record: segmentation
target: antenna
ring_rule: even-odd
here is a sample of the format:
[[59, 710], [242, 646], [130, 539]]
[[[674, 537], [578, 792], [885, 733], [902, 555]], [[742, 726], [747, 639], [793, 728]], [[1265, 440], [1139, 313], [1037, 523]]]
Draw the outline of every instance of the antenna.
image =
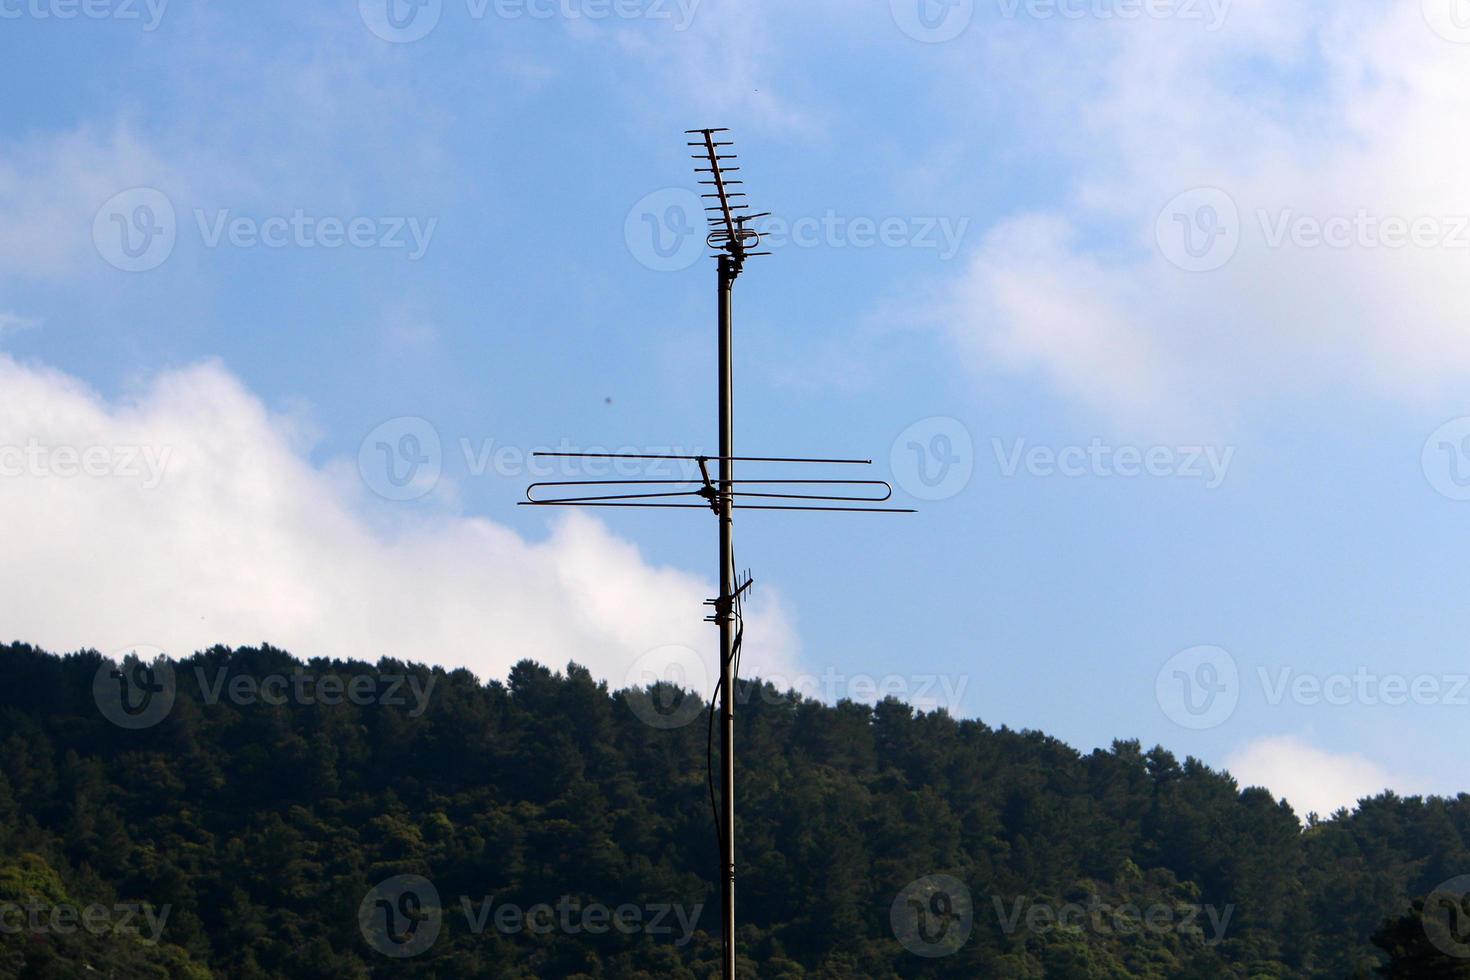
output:
[[[751, 224], [769, 213], [749, 213], [742, 181], [728, 176], [739, 171], [726, 129], [687, 130], [696, 161], [700, 184], [713, 189], [702, 194], [708, 226], [707, 243], [718, 263], [718, 456], [601, 453], [535, 453], [542, 457], [681, 461], [697, 463], [700, 479], [587, 480], [539, 483], [528, 486], [522, 506], [679, 509], [712, 510], [718, 520], [720, 595], [705, 602], [715, 610], [706, 620], [718, 624], [720, 635], [719, 721], [721, 754], [721, 792], [716, 805], [710, 758], [710, 793], [720, 847], [719, 879], [722, 897], [722, 979], [736, 980], [735, 903], [734, 707], [744, 629], [743, 596], [753, 583], [749, 575], [736, 575], [733, 545], [734, 511], [795, 511], [855, 513], [913, 513], [912, 509], [871, 506], [891, 500], [892, 485], [880, 480], [764, 478], [735, 479], [734, 464], [854, 466], [872, 464], [869, 459], [733, 455], [733, 381], [732, 358], [733, 287], [748, 258], [771, 254], [758, 250], [762, 236]], [[709, 710], [711, 756], [715, 716], [713, 698]], [[717, 475], [712, 478], [709, 464], [716, 464]]]

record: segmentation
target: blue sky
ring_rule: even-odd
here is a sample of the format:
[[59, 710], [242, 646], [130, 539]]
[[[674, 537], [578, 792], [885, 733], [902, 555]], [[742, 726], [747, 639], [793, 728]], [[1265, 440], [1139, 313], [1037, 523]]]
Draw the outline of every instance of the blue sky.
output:
[[[580, 2], [399, 4], [302, 4], [8, 0], [0, 8], [9, 97], [0, 129], [0, 445], [43, 447], [0, 480], [16, 528], [5, 632], [58, 649], [275, 641], [299, 654], [403, 655], [498, 674], [523, 655], [560, 665], [575, 657], [619, 685], [650, 652], [687, 644], [707, 660], [713, 636], [697, 621], [713, 575], [715, 530], [707, 515], [622, 512], [584, 520], [515, 507], [537, 447], [714, 450], [713, 269], [705, 259], [658, 258], [651, 229], [672, 245], [694, 180], [681, 133], [707, 124], [733, 128], [753, 203], [774, 213], [773, 250], [740, 280], [737, 315], [738, 448], [743, 452], [870, 456], [921, 513], [892, 519], [748, 514], [738, 525], [738, 559], [756, 573], [751, 663], [785, 677], [896, 680], [911, 694], [942, 677], [958, 714], [1051, 732], [1084, 749], [1131, 736], [1195, 755], [1319, 810], [1383, 788], [1451, 793], [1470, 781], [1457, 746], [1470, 719], [1467, 518], [1470, 350], [1464, 74], [1470, 36], [1454, 3], [1107, 2]], [[433, 467], [401, 493], [385, 480], [379, 441], [392, 453], [429, 449]], [[109, 449], [103, 476], [58, 476], [57, 447]], [[1218, 716], [1182, 710], [1185, 682], [1222, 686]], [[953, 456], [950, 481], [930, 489], [914, 463], [933, 448]], [[168, 455], [156, 480], [127, 469], [128, 446]]]

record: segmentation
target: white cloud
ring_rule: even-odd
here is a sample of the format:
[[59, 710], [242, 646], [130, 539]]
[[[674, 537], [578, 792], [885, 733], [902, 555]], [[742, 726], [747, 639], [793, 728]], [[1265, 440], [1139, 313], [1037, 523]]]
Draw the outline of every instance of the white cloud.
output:
[[[1282, 4], [1265, 0], [1238, 0], [1218, 33], [1191, 23], [1097, 21], [1028, 31], [1026, 71], [1045, 77], [1064, 71], [1068, 101], [1040, 97], [1029, 127], [1043, 127], [1075, 176], [1051, 194], [1054, 204], [997, 223], [954, 292], [945, 316], [955, 336], [982, 362], [1038, 375], [1061, 391], [1125, 422], [1155, 422], [1185, 413], [1226, 420], [1251, 400], [1334, 389], [1411, 401], [1470, 375], [1470, 293], [1463, 288], [1470, 261], [1470, 230], [1460, 229], [1458, 246], [1273, 246], [1268, 231], [1285, 216], [1321, 223], [1333, 218], [1437, 219], [1445, 233], [1470, 214], [1470, 138], [1461, 122], [1470, 110], [1470, 93], [1462, 83], [1470, 48], [1449, 43], [1428, 27], [1418, 4]], [[1175, 196], [1200, 186], [1224, 189], [1240, 209], [1240, 246], [1229, 263], [1212, 272], [1187, 272], [1170, 263], [1156, 242], [1155, 219]]]
[[[273, 415], [223, 367], [214, 362], [158, 375], [137, 397], [107, 402], [74, 378], [0, 356], [0, 502], [7, 528], [0, 592], [6, 596], [5, 636], [60, 651], [90, 646], [107, 652], [135, 644], [152, 644], [179, 655], [214, 644], [272, 643], [301, 656], [396, 657], [471, 668], [482, 677], [499, 676], [522, 657], [560, 668], [573, 659], [620, 687], [633, 663], [649, 650], [678, 643], [698, 651], [713, 674], [715, 630], [700, 620], [712, 584], [679, 570], [653, 566], [594, 519], [569, 513], [540, 544], [486, 519], [394, 508], [387, 529], [366, 510], [371, 502], [351, 461], [316, 469], [304, 459], [300, 425]], [[793, 632], [776, 598], [751, 611], [746, 672], [792, 671], [797, 649]], [[100, 475], [75, 474], [79, 457]]]
[[83, 261], [99, 262], [92, 241], [93, 218], [103, 203], [121, 191], [138, 186], [179, 186], [178, 171], [125, 124], [108, 130], [86, 125], [64, 132], [38, 135], [0, 147], [0, 265], [3, 275], [61, 279], [75, 273]]
[[8, 311], [0, 310], [0, 336], [11, 333], [32, 329], [40, 325], [41, 321], [35, 318], [27, 317]]
[[1376, 763], [1360, 755], [1332, 753], [1318, 748], [1295, 736], [1269, 736], [1254, 740], [1240, 747], [1226, 759], [1226, 767], [1242, 787], [1261, 786], [1270, 790], [1275, 797], [1286, 799], [1302, 820], [1313, 811], [1324, 818], [1343, 806], [1352, 811], [1360, 799], [1377, 795], [1388, 789], [1407, 794], [1419, 793]]

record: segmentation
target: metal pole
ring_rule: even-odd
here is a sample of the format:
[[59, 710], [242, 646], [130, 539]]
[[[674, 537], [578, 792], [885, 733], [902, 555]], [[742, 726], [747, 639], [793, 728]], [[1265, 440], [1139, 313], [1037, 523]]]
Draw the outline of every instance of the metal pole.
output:
[[733, 560], [733, 396], [732, 343], [733, 283], [740, 270], [731, 256], [720, 256], [719, 261], [719, 331], [718, 350], [719, 372], [719, 471], [720, 595], [719, 618], [721, 663], [720, 677], [722, 794], [720, 821], [723, 847], [721, 875], [723, 925], [722, 977], [726, 980], [735, 980], [735, 969], [734, 746], [733, 610], [735, 590]]

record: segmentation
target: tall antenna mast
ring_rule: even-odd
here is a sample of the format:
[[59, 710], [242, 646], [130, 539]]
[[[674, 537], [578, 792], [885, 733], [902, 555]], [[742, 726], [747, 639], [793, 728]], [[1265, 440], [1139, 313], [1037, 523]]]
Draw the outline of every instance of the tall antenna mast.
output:
[[[717, 518], [719, 541], [719, 597], [708, 601], [720, 634], [720, 673], [718, 686], [721, 776], [716, 820], [720, 849], [719, 881], [722, 898], [722, 979], [736, 980], [734, 711], [740, 652], [744, 631], [742, 603], [752, 579], [739, 582], [734, 565], [733, 520], [734, 510], [912, 513], [910, 509], [855, 505], [884, 503], [892, 497], [892, 486], [880, 480], [804, 479], [736, 480], [734, 463], [868, 465], [872, 460], [735, 456], [733, 442], [733, 288], [748, 258], [771, 253], [758, 251], [761, 235], [749, 224], [768, 214], [750, 214], [742, 182], [729, 176], [739, 171], [725, 129], [687, 130], [694, 153], [700, 184], [711, 189], [702, 195], [708, 223], [707, 242], [717, 260], [718, 346], [718, 453], [716, 457], [597, 453], [539, 453], [535, 455], [568, 458], [619, 458], [641, 460], [680, 460], [697, 463], [702, 480], [629, 480], [540, 483], [528, 487], [524, 505], [688, 509], [712, 509]], [[715, 479], [709, 473], [709, 462], [718, 463]], [[712, 727], [715, 720], [713, 703], [709, 720]]]

